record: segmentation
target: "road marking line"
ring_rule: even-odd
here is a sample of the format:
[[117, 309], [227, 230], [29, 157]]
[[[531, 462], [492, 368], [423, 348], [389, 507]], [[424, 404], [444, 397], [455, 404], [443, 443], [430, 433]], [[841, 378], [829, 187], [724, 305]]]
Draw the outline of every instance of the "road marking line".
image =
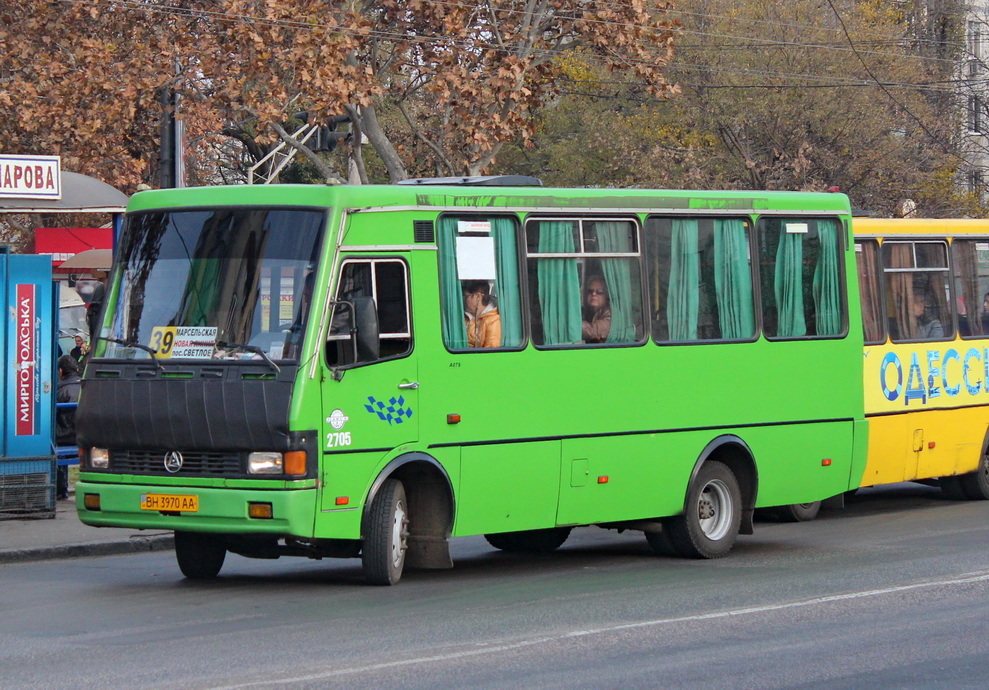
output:
[[337, 676], [370, 672], [391, 668], [454, 660], [514, 650], [562, 640], [665, 625], [720, 619], [878, 596], [934, 587], [960, 585], [989, 581], [989, 572], [962, 577], [827, 596], [801, 601], [744, 608], [712, 613], [653, 620], [573, 631], [550, 636], [470, 650], [426, 657], [407, 659], [333, 670], [295, 677], [251, 682], [214, 688], [214, 690], [229, 690], [259, 686], [282, 684], [292, 684], [317, 681]]

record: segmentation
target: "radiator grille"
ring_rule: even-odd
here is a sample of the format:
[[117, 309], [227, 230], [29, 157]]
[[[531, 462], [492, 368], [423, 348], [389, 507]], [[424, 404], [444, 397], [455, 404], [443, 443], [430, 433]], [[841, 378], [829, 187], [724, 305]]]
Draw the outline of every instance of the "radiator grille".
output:
[[170, 472], [165, 469], [164, 458], [167, 451], [119, 450], [112, 450], [110, 454], [111, 470], [117, 473], [142, 474], [168, 476], [204, 476], [221, 477], [242, 476], [246, 473], [242, 466], [241, 455], [237, 453], [189, 451], [181, 453], [183, 462], [181, 468], [176, 472]]

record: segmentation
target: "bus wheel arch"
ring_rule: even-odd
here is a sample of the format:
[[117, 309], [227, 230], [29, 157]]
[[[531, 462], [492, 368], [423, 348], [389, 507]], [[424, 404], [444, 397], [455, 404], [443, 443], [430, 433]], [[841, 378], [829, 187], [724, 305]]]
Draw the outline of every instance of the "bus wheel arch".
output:
[[409, 522], [405, 565], [414, 568], [451, 568], [453, 564], [449, 552], [448, 540], [452, 532], [454, 513], [454, 496], [452, 484], [446, 471], [438, 461], [425, 453], [413, 452], [396, 457], [383, 468], [373, 483], [366, 499], [362, 519], [362, 538], [367, 538], [373, 521], [372, 510], [379, 493], [387, 480], [392, 479], [401, 483], [406, 502], [407, 517]]
[[753, 517], [755, 504], [758, 493], [758, 472], [753, 453], [746, 442], [736, 435], [725, 435], [714, 439], [707, 444], [693, 467], [688, 487], [693, 485], [703, 465], [711, 460], [720, 462], [729, 468], [735, 476], [741, 493], [742, 517], [739, 534], [753, 534]]
[[757, 481], [756, 467], [749, 447], [737, 436], [726, 435], [711, 441], [700, 455], [694, 467], [687, 487], [682, 514], [663, 520], [664, 543], [650, 544], [661, 553], [670, 548], [681, 556], [693, 558], [717, 558], [728, 555], [739, 533], [751, 534]]

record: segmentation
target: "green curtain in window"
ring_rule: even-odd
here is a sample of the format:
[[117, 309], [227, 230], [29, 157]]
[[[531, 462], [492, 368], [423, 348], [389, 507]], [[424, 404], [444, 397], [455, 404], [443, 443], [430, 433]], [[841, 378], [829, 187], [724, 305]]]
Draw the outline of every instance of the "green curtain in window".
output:
[[[187, 278], [183, 295], [178, 312], [170, 325], [187, 326], [204, 326], [208, 324], [217, 307], [220, 290], [219, 268], [222, 264], [222, 260], [209, 258], [192, 260], [192, 267]], [[268, 330], [268, 325], [264, 324], [263, 330]]]
[[672, 241], [670, 263], [670, 278], [667, 302], [667, 315], [671, 341], [697, 340], [698, 334], [699, 270], [698, 235], [698, 221], [693, 219], [673, 219], [672, 224]]
[[[544, 345], [575, 344], [582, 340], [581, 319], [580, 288], [576, 258], [550, 258], [538, 259], [537, 268], [538, 288], [544, 335]], [[574, 223], [565, 221], [540, 222], [538, 252], [543, 253], [575, 252], [572, 230]]]
[[492, 232], [495, 242], [497, 269], [497, 298], [502, 330], [502, 346], [509, 347], [518, 346], [522, 341], [522, 332], [516, 226], [512, 219], [507, 217], [496, 217], [491, 219]]
[[806, 335], [806, 328], [802, 287], [803, 239], [806, 233], [787, 233], [785, 221], [780, 227], [780, 239], [776, 257], [775, 280], [775, 293], [778, 321], [776, 335], [780, 337], [797, 337]]
[[441, 217], [438, 224], [440, 281], [441, 285], [442, 326], [445, 343], [451, 349], [466, 349], [468, 345], [464, 313], [464, 304], [461, 286], [457, 276], [456, 242], [457, 219], [452, 217]]
[[817, 265], [813, 277], [813, 291], [816, 313], [816, 335], [838, 335], [841, 331], [842, 325], [838, 234], [839, 230], [837, 221], [830, 219], [822, 219], [817, 221], [818, 235], [820, 246]]
[[745, 223], [740, 219], [716, 219], [713, 224], [714, 232], [715, 290], [716, 288], [721, 337], [725, 339], [741, 339], [751, 337], [754, 333], [754, 321], [753, 298]]
[[[633, 286], [632, 274], [628, 259], [602, 259], [603, 276], [608, 287], [612, 317], [610, 330], [605, 342], [610, 343], [633, 342], [637, 340], [633, 315], [633, 290], [640, 290], [637, 285]], [[632, 252], [632, 247], [629, 235], [630, 225], [626, 222], [600, 222], [595, 225], [601, 252]]]

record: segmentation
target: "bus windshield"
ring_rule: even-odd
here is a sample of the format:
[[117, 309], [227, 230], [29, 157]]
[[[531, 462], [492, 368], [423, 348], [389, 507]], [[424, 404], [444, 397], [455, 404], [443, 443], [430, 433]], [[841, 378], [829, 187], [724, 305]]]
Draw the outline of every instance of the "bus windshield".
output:
[[108, 340], [105, 357], [139, 359], [154, 356], [160, 359], [248, 359], [297, 360], [309, 311], [325, 212], [321, 210], [293, 210], [246, 208], [221, 208], [139, 213], [129, 217], [121, 252], [122, 263], [110, 332], [101, 334]]

